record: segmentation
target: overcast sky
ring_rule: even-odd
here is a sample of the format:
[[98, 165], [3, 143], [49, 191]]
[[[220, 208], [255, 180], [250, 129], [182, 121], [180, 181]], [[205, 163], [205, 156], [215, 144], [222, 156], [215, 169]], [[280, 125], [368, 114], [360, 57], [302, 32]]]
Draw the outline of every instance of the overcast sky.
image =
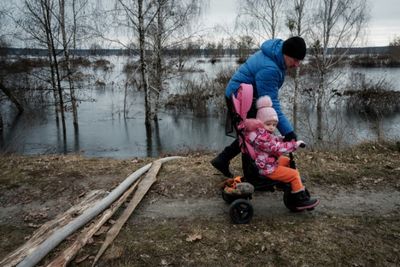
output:
[[[370, 12], [371, 18], [368, 24], [367, 35], [362, 41], [362, 45], [367, 46], [385, 46], [397, 36], [400, 36], [400, 0], [369, 0]], [[209, 6], [204, 15], [204, 21], [206, 25], [211, 27], [216, 24], [220, 24], [228, 26], [233, 25], [237, 10], [236, 3], [237, 5], [237, 0], [209, 0]]]

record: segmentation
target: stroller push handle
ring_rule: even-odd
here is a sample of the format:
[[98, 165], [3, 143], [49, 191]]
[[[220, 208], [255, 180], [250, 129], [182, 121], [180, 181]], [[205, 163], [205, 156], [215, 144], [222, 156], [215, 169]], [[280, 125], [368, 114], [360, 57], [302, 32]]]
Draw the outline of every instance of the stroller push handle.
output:
[[[296, 165], [294, 157], [294, 155], [291, 151], [291, 153], [289, 153], [290, 164], [289, 162], [291, 168], [294, 169], [296, 169]], [[307, 147], [306, 146], [305, 142], [300, 140], [298, 141], [297, 142], [298, 147], [303, 148]]]
[[306, 146], [305, 142], [300, 140], [298, 141], [297, 142], [298, 147], [303, 148], [307, 147]]

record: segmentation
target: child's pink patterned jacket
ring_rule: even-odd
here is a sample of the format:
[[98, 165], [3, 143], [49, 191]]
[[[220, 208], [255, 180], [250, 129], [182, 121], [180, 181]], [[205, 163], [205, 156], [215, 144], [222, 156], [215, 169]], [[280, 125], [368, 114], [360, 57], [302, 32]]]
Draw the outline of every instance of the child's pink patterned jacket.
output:
[[259, 127], [255, 130], [245, 133], [246, 141], [250, 143], [254, 148], [255, 156], [255, 162], [259, 170], [261, 175], [267, 175], [275, 171], [278, 165], [278, 159], [283, 153], [287, 153], [295, 151], [297, 147], [296, 141], [285, 142], [281, 136], [276, 136], [269, 132], [264, 128]]

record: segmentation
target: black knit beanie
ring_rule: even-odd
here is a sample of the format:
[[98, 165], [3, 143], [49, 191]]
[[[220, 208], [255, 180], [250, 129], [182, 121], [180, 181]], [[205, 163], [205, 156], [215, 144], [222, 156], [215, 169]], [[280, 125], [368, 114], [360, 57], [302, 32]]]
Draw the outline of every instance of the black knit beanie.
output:
[[306, 54], [306, 46], [305, 42], [303, 38], [298, 36], [294, 36], [294, 37], [289, 38], [283, 42], [282, 52], [286, 55], [299, 60], [303, 60]]

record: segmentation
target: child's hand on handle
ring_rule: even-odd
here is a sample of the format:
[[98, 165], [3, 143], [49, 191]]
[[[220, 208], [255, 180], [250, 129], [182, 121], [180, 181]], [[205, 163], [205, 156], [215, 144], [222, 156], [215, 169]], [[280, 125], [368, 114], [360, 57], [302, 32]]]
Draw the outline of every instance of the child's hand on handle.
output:
[[296, 141], [296, 146], [299, 147], [304, 148], [306, 145], [304, 141], [300, 140], [298, 141]]

